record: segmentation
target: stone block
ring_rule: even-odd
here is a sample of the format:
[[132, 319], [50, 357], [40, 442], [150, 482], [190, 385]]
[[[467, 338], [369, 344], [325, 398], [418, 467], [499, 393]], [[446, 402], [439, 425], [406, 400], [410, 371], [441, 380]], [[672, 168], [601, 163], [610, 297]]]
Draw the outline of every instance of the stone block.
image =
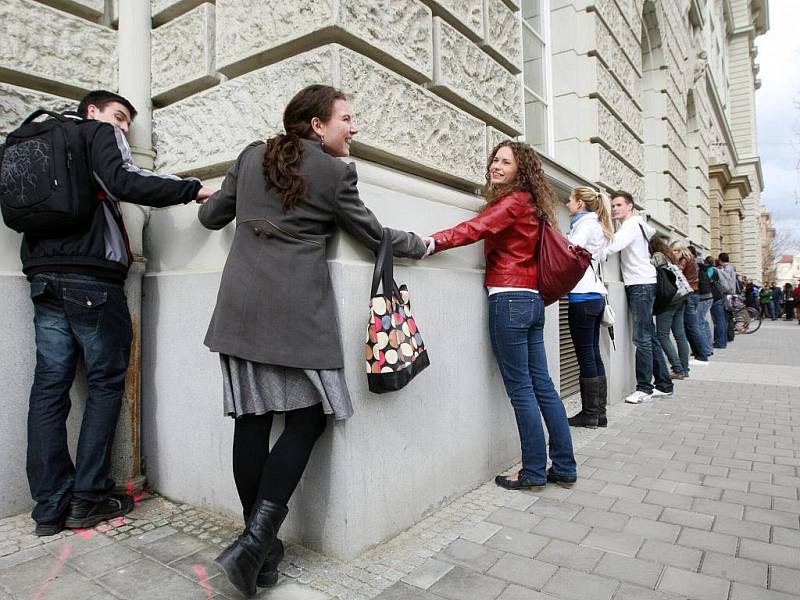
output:
[[662, 565], [646, 561], [610, 553], [604, 555], [600, 562], [595, 569], [595, 573], [616, 579], [644, 586], [649, 588], [653, 588], [657, 582], [662, 570]]
[[394, 65], [398, 64], [416, 74], [417, 79], [431, 79], [433, 67], [431, 10], [418, 0], [299, 0], [264, 3], [260, 0], [216, 0], [216, 28], [217, 68], [227, 75], [233, 76], [285, 56], [287, 44], [294, 43], [297, 48], [306, 49], [318, 45], [322, 36], [332, 41], [347, 40], [349, 45], [359, 45], [359, 50], [372, 54], [379, 54], [382, 62]]
[[511, 554], [507, 554], [498, 561], [486, 574], [505, 581], [510, 581], [531, 588], [539, 589], [557, 572], [557, 567], [544, 562]]
[[605, 100], [609, 106], [631, 130], [639, 139], [644, 139], [641, 111], [637, 100], [631, 96], [628, 92], [601, 62], [595, 58], [596, 68], [596, 92], [599, 97]]
[[641, 175], [644, 170], [642, 144], [604, 105], [597, 100], [590, 100], [596, 107], [596, 132], [594, 136], [598, 137], [628, 163], [634, 169]]
[[519, 17], [519, 12], [513, 10], [501, 0], [486, 0], [487, 13], [484, 22], [484, 31], [482, 47], [497, 57], [514, 73], [522, 72], [523, 52], [521, 23]]
[[521, 78], [513, 75], [461, 33], [437, 16], [434, 20], [434, 77], [432, 89], [449, 100], [477, 113], [490, 124], [513, 135], [520, 135], [523, 130], [523, 102]]
[[452, 106], [435, 95], [354, 52], [334, 45], [299, 55], [234, 79], [156, 111], [154, 115], [154, 132], [158, 169], [174, 172], [192, 172], [217, 168], [233, 161], [244, 146], [255, 139], [262, 139], [281, 130], [282, 112], [289, 99], [303, 86], [318, 82], [337, 84], [332, 75], [338, 73], [352, 95], [357, 119], [371, 125], [362, 130], [357, 138], [361, 151], [382, 162], [411, 162], [420, 167], [473, 183], [482, 183], [486, 156], [486, 129], [483, 123]]
[[170, 102], [217, 83], [218, 79], [215, 74], [215, 17], [214, 4], [204, 3], [198, 7], [151, 32], [152, 46], [151, 50], [152, 96], [156, 103]]
[[503, 590], [507, 584], [498, 580], [460, 567], [456, 567], [431, 587], [430, 591], [439, 596], [453, 600], [461, 600], [465, 598], [473, 600], [494, 600]]
[[117, 90], [117, 33], [111, 29], [29, 0], [4, 0], [0, 5], [0, 20], [3, 24], [4, 33], [0, 38], [0, 69], [12, 72], [5, 77], [11, 84], [37, 80], [38, 86], [51, 92], [69, 91], [72, 95], [98, 88]]
[[549, 563], [581, 571], [592, 571], [603, 556], [603, 552], [597, 549], [584, 547], [573, 543], [559, 540], [553, 540], [547, 546], [537, 557], [536, 559]]
[[594, 40], [594, 50], [606, 66], [618, 79], [634, 100], [639, 101], [640, 78], [629, 59], [621, 49], [606, 25], [595, 15]]
[[484, 0], [422, 0], [432, 8], [434, 15], [442, 17], [452, 23], [457, 24], [458, 28], [467, 31], [470, 36], [474, 36], [477, 39], [484, 35]]
[[491, 151], [501, 142], [506, 140], [513, 139], [508, 135], [502, 132], [491, 126], [487, 126], [486, 130], [487, 138], [487, 157], [491, 155]]
[[597, 527], [581, 543], [582, 546], [589, 547], [626, 556], [634, 557], [645, 540], [642, 536], [629, 533], [619, 532]]
[[[733, 581], [743, 582], [762, 587], [766, 587], [767, 579], [767, 564], [707, 551], [701, 569], [702, 573]], [[773, 567], [773, 581], [775, 569]]]
[[339, 59], [336, 48], [327, 48], [302, 54], [282, 62], [229, 81], [153, 112], [154, 147], [157, 153], [156, 169], [169, 172], [185, 173], [232, 162], [243, 148], [251, 141], [264, 138], [282, 130], [282, 115], [285, 105], [299, 89], [312, 83], [333, 83], [334, 62]]
[[77, 103], [73, 100], [4, 83], [0, 83], [0, 138], [4, 138], [11, 131], [20, 125], [24, 119], [38, 108], [42, 108], [58, 112], [74, 109]]
[[528, 533], [512, 528], [504, 527], [487, 541], [485, 546], [505, 552], [509, 552], [531, 558], [537, 555], [548, 543], [548, 539], [544, 536]]
[[693, 598], [699, 600], [727, 600], [730, 586], [728, 581], [714, 577], [682, 570], [671, 567], [667, 567], [657, 589], [663, 591]]
[[610, 152], [601, 146], [595, 145], [598, 149], [600, 161], [599, 163], [600, 175], [600, 181], [612, 189], [623, 189], [629, 191], [636, 198], [641, 198], [644, 189], [643, 178], [631, 169]]
[[563, 568], [554, 575], [542, 591], [572, 600], [610, 600], [618, 586], [618, 581], [595, 575], [591, 575]]
[[729, 555], [734, 555], [737, 548], [737, 537], [730, 535], [698, 530], [688, 528], [684, 528], [679, 538], [677, 543], [684, 546], [693, 547]]
[[357, 147], [368, 147], [370, 156], [381, 162], [411, 164], [418, 170], [422, 168], [472, 183], [483, 184], [486, 158], [486, 128], [484, 123], [444, 101], [436, 95], [418, 86], [370, 60], [349, 50], [339, 49], [341, 81], [352, 95], [357, 118], [368, 125], [356, 137]]
[[647, 540], [639, 551], [637, 558], [643, 559], [684, 568], [690, 570], [696, 570], [700, 564], [702, 553], [700, 550], [675, 545], [655, 540]]
[[421, 589], [427, 589], [454, 568], [452, 564], [446, 563], [432, 558], [403, 578], [402, 581]]
[[800, 548], [796, 548], [775, 544], [771, 544], [749, 539], [742, 539], [739, 547], [738, 554], [740, 557], [771, 564], [794, 568], [800, 565]]
[[461, 539], [453, 541], [443, 552], [435, 556], [437, 560], [484, 572], [500, 559], [503, 554], [489, 547], [471, 542]]
[[640, 31], [641, 27], [637, 24], [635, 28], [631, 27], [617, 4], [614, 0], [597, 0], [593, 9], [616, 39], [626, 56], [639, 74], [642, 74], [641, 47], [639, 36], [634, 30]]

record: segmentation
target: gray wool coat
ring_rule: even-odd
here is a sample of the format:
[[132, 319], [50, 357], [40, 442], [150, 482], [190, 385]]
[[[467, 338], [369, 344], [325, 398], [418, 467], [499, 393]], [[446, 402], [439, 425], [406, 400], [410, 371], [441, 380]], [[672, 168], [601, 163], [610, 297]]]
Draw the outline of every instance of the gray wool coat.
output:
[[[274, 188], [267, 190], [262, 167], [266, 145], [259, 142], [247, 146], [227, 174], [220, 189], [199, 210], [199, 220], [208, 229], [220, 229], [236, 218], [235, 236], [224, 269], [213, 315], [204, 342], [211, 350], [256, 362], [308, 369], [338, 369], [344, 366], [336, 304], [326, 258], [326, 244], [339, 227], [373, 251], [377, 250], [383, 231], [381, 224], [359, 198], [355, 165], [345, 163], [325, 153], [317, 142], [301, 140], [304, 146], [301, 167], [308, 181], [308, 198], [287, 212], [283, 212], [280, 196]], [[423, 240], [413, 233], [386, 229], [392, 235], [394, 255], [419, 258], [426, 252]]]

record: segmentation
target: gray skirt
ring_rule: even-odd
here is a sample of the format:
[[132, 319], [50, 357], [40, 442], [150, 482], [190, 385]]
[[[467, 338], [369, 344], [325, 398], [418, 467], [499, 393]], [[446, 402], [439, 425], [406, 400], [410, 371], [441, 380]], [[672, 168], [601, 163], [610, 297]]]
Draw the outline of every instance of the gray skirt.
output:
[[223, 400], [225, 414], [234, 418], [245, 415], [261, 415], [270, 412], [284, 412], [320, 404], [325, 414], [332, 414], [336, 420], [346, 419], [354, 414], [344, 375], [344, 369], [317, 370], [296, 368], [253, 362], [233, 356], [220, 354], [223, 383]]

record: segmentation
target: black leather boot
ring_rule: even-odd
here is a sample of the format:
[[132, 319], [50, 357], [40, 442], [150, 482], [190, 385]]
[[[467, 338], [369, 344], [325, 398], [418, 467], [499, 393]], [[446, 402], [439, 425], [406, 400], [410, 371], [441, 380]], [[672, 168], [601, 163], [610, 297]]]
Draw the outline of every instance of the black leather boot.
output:
[[569, 426], [579, 427], [596, 428], [598, 424], [597, 389], [597, 377], [593, 378], [580, 378], [582, 410], [578, 414], [568, 419]]
[[605, 376], [601, 376], [597, 378], [598, 380], [597, 390], [598, 398], [598, 427], [607, 427], [607, 418], [606, 414], [607, 398], [607, 380]]
[[252, 596], [256, 594], [258, 576], [277, 539], [277, 531], [285, 518], [288, 511], [287, 507], [278, 505], [267, 500], [263, 500], [257, 506], [243, 534], [214, 560], [224, 571], [233, 585], [246, 596]]
[[[282, 541], [276, 537], [275, 541], [271, 545], [268, 551], [264, 563], [259, 571], [256, 583], [257, 587], [269, 587], [275, 584], [278, 578], [278, 573], [277, 569], [284, 556], [284, 547]], [[246, 532], [249, 521], [249, 516], [246, 511], [243, 511], [245, 526], [244, 532]]]

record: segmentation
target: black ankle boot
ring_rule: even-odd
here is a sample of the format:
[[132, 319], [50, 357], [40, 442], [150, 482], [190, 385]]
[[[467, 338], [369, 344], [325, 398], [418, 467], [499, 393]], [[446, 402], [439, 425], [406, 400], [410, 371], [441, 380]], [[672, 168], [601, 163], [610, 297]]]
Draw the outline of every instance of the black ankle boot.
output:
[[260, 571], [277, 540], [277, 532], [287, 513], [287, 507], [278, 505], [267, 500], [263, 500], [257, 506], [243, 534], [214, 560], [224, 571], [231, 583], [241, 592], [247, 596], [254, 596], [257, 590], [256, 586]]
[[[277, 569], [284, 556], [284, 547], [282, 541], [276, 537], [275, 541], [271, 544], [264, 562], [258, 574], [256, 583], [257, 587], [269, 587], [275, 584], [278, 578], [278, 573]], [[249, 521], [249, 515], [247, 511], [243, 511], [245, 526], [244, 532], [246, 532]]]
[[580, 427], [596, 428], [598, 424], [597, 389], [597, 378], [580, 378], [580, 382], [582, 409], [578, 414], [568, 419], [569, 426]]
[[606, 413], [607, 401], [607, 380], [605, 376], [601, 376], [597, 378], [598, 380], [597, 388], [598, 400], [598, 427], [607, 427], [607, 417]]

